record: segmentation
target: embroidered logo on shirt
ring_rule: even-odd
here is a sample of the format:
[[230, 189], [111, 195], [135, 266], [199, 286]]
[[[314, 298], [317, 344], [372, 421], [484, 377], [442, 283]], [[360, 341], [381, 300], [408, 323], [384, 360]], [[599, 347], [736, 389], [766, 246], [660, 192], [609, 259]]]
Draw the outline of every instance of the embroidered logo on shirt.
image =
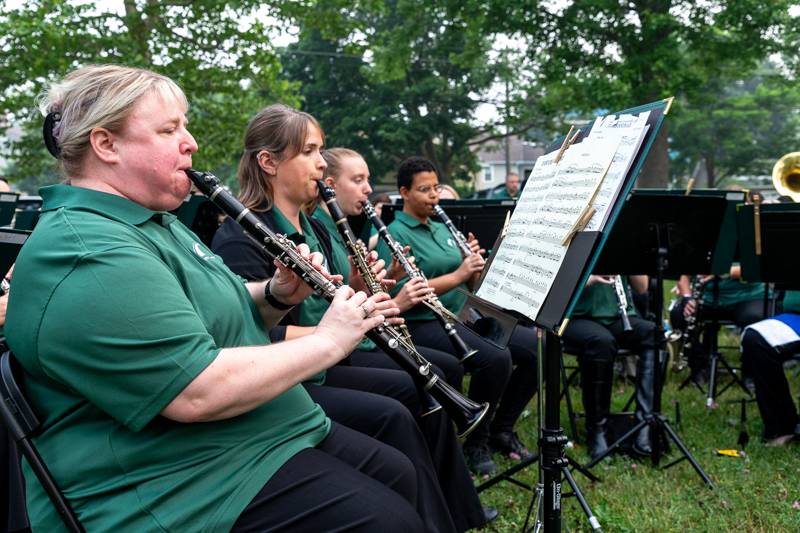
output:
[[201, 258], [207, 261], [211, 259], [212, 259], [213, 256], [209, 256], [208, 253], [207, 255], [199, 243], [195, 242], [193, 245], [193, 249], [196, 254]]
[[448, 245], [451, 247], [455, 247], [455, 244], [452, 238], [448, 238], [447, 241]]

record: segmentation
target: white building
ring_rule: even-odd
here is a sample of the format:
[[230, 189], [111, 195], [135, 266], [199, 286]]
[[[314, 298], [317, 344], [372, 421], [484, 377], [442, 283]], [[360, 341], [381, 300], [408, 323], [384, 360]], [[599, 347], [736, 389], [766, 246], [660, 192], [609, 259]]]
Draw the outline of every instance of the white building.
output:
[[[506, 165], [505, 139], [500, 139], [480, 145], [476, 153], [482, 170], [473, 176], [475, 192], [479, 192], [494, 188], [505, 183], [505, 177], [508, 173]], [[540, 144], [529, 141], [523, 140], [516, 136], [509, 137], [510, 145], [510, 171], [518, 174], [523, 181], [533, 168], [537, 158], [544, 154], [544, 149]]]

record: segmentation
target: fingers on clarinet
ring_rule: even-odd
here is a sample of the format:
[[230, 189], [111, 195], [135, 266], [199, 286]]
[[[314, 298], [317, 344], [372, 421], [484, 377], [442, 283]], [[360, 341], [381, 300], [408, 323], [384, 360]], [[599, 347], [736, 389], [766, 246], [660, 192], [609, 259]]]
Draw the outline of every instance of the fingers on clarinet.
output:
[[[337, 289], [334, 296], [334, 300], [340, 300], [338, 301], [346, 300], [354, 296], [354, 292], [352, 288], [347, 285], [343, 285]], [[363, 302], [359, 302], [355, 305], [358, 305]]]

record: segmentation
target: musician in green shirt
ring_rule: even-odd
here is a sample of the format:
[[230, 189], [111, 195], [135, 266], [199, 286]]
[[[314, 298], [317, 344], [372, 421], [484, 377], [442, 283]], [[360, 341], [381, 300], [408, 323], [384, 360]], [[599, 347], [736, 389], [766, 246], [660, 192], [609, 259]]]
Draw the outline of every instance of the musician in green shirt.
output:
[[[265, 331], [312, 290], [283, 266], [270, 281], [245, 284], [168, 211], [178, 207], [191, 188], [186, 172], [198, 147], [187, 128], [185, 95], [170, 79], [147, 70], [103, 65], [80, 68], [51, 87], [44, 101], [46, 145], [65, 171], [68, 184], [43, 188], [43, 217], [18, 258], [6, 329], [8, 342], [25, 373], [26, 394], [44, 423], [35, 443], [58, 485], [87, 531], [220, 531], [262, 528], [264, 524], [302, 529], [423, 530], [413, 504], [417, 498], [414, 466], [400, 452], [329, 420], [299, 383], [345, 357], [367, 330], [385, 319], [374, 311], [380, 301], [343, 287], [314, 335], [272, 346]], [[28, 513], [34, 530], [58, 530], [59, 519], [27, 465]], [[319, 266], [322, 258], [301, 246], [300, 253]], [[325, 487], [347, 487], [347, 494]], [[316, 479], [298, 486], [297, 479]]]
[[[626, 348], [638, 354], [636, 378], [636, 413], [639, 420], [652, 410], [653, 404], [656, 352], [653, 323], [637, 317], [626, 279], [622, 279], [622, 290], [626, 304], [625, 311], [630, 324], [630, 330], [626, 331], [619, 297], [614, 287], [615, 277], [591, 275], [570, 316], [570, 321], [563, 335], [564, 350], [578, 356], [586, 421], [587, 441], [590, 455], [594, 460], [608, 449], [606, 434], [611, 398], [613, 375], [613, 364], [618, 348]], [[652, 450], [647, 425], [636, 436], [633, 445], [634, 452], [648, 456]], [[630, 286], [640, 294], [647, 290], [647, 276], [629, 276]]]
[[492, 193], [489, 197], [491, 199], [517, 199], [519, 193], [520, 183], [520, 178], [518, 174], [512, 172], [506, 176], [505, 187]]
[[[482, 475], [492, 473], [496, 468], [490, 452], [496, 451], [514, 458], [530, 457], [530, 452], [514, 430], [515, 423], [536, 391], [537, 385], [535, 364], [537, 339], [533, 328], [516, 327], [507, 348], [500, 349], [460, 324], [456, 324], [457, 331], [467, 345], [479, 351], [464, 363], [465, 370], [471, 373], [469, 397], [477, 402], [489, 402], [491, 407], [484, 420], [467, 438], [463, 446], [467, 463], [474, 472]], [[440, 188], [437, 171], [431, 162], [424, 158], [412, 157], [399, 164], [397, 177], [398, 189], [404, 201], [403, 210], [387, 228], [399, 243], [410, 246], [410, 253], [441, 301], [452, 312], [458, 315], [467, 297], [457, 289], [468, 290], [480, 275], [485, 263], [477, 240], [470, 235], [471, 254], [464, 258], [445, 225], [432, 219], [433, 206], [438, 204]], [[420, 304], [403, 313], [415, 342], [445, 351], [450, 345], [447, 335], [430, 310]], [[392, 256], [387, 245], [381, 241], [377, 249], [381, 258], [389, 262]], [[399, 282], [395, 292], [411, 281], [406, 278]]]

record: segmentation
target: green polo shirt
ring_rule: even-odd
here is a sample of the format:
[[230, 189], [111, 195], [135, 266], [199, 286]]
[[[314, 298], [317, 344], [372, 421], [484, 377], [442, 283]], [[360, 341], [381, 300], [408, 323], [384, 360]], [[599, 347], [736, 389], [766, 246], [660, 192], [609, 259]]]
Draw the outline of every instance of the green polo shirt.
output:
[[[444, 224], [430, 220], [425, 224], [403, 212], [397, 212], [394, 220], [388, 227], [390, 234], [403, 246], [409, 245], [418, 267], [430, 279], [451, 273], [459, 267], [462, 261], [462, 256], [448, 229]], [[440, 300], [452, 313], [459, 314], [466, 300], [466, 295], [454, 289], [438, 296]], [[418, 305], [403, 314], [405, 320], [435, 320], [433, 313], [425, 305]], [[387, 245], [381, 240], [377, 248], [380, 257], [389, 264], [391, 260], [391, 253]], [[395, 286], [394, 294], [409, 280], [406, 278]], [[467, 290], [466, 284], [462, 284], [457, 287]]]
[[489, 198], [492, 199], [512, 199], [512, 198], [505, 187], [497, 191], [494, 191]]
[[763, 283], [751, 283], [729, 278], [718, 279], [718, 303], [716, 303], [714, 285], [714, 281], [706, 285], [703, 296], [705, 304], [722, 306], [721, 307], [734, 305], [743, 301], [763, 299], [765, 287]]
[[[160, 416], [160, 412], [227, 347], [269, 344], [257, 310], [243, 283], [173, 215], [150, 211], [120, 196], [64, 185], [42, 188], [43, 206], [39, 224], [19, 255], [8, 311], [7, 340], [26, 372], [26, 392], [44, 425], [35, 442], [52, 474], [88, 531], [226, 531], [278, 468], [298, 452], [321, 442], [329, 431], [330, 421], [299, 384], [246, 414], [214, 422], [180, 423]], [[28, 508], [34, 529], [49, 531], [63, 528], [49, 501], [26, 464]]]
[[[597, 283], [588, 287], [583, 288], [581, 295], [570, 316], [574, 318], [586, 318], [594, 320], [604, 325], [609, 325], [620, 318], [618, 299], [614, 285], [609, 285]], [[627, 277], [623, 276], [623, 283], [626, 289], [628, 304], [626, 311], [629, 316], [636, 316], [635, 308], [632, 303], [631, 293]]]
[[[324, 209], [318, 206], [311, 216], [319, 221], [324, 225], [330, 236], [334, 264], [331, 273], [340, 274], [344, 277], [344, 283], [349, 284], [351, 268], [348, 250], [344, 240], [338, 230], [334, 221], [328, 212]], [[366, 351], [374, 350], [376, 346], [371, 340], [364, 338], [359, 344], [356, 349]], [[318, 323], [327, 308], [327, 305], [318, 318], [316, 323]]]
[[786, 291], [783, 302], [783, 312], [800, 313], [800, 291]]

